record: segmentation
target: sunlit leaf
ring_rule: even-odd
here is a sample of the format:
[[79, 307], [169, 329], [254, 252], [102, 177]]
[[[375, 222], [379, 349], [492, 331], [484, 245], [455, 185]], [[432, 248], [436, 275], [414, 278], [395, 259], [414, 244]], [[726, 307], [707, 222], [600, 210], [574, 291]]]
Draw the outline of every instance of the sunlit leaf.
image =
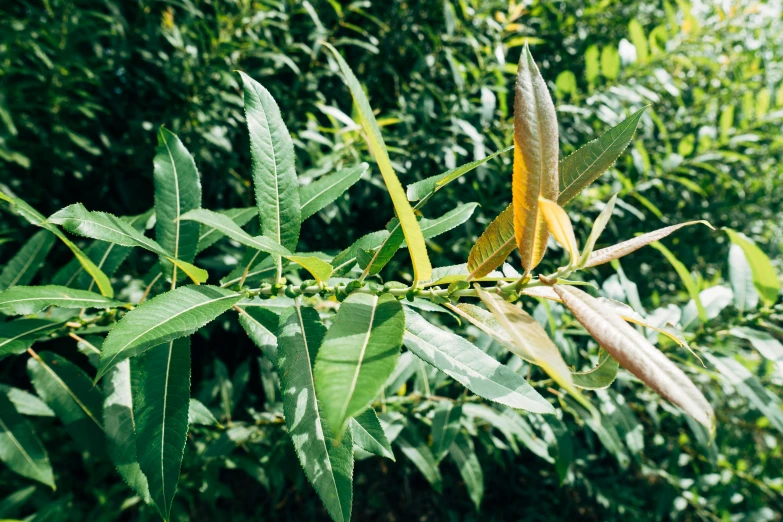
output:
[[733, 244], [729, 250], [729, 279], [733, 293], [734, 301], [734, 305], [740, 313], [745, 311], [754, 309], [758, 305], [759, 295], [755, 287], [752, 269], [745, 256], [744, 252], [740, 246]]
[[698, 285], [692, 276], [690, 272], [681, 261], [679, 261], [673, 253], [660, 243], [655, 242], [650, 245], [663, 254], [675, 270], [680, 277], [696, 307], [700, 321], [704, 324], [708, 319], [707, 313], [700, 298]]
[[619, 368], [619, 363], [607, 352], [602, 352], [595, 367], [587, 371], [581, 372], [572, 372], [572, 377], [574, 385], [580, 388], [592, 390], [604, 389], [610, 386], [616, 378]]
[[591, 232], [583, 248], [580, 258], [579, 264], [582, 265], [586, 262], [593, 250], [597, 241], [600, 237], [609, 221], [611, 218], [617, 198], [617, 194], [614, 194], [594, 222]]
[[759, 295], [767, 306], [774, 304], [777, 300], [780, 292], [780, 282], [774, 268], [769, 259], [759, 247], [748, 238], [731, 229], [725, 229], [732, 243], [739, 246], [743, 251], [752, 271], [754, 284]]
[[0, 312], [9, 315], [31, 315], [39, 312], [48, 306], [54, 306], [62, 308], [115, 308], [124, 304], [96, 293], [59, 286], [51, 285], [44, 286], [16, 286], [0, 293]]
[[539, 206], [548, 228], [557, 242], [561, 244], [568, 252], [571, 264], [575, 263], [579, 257], [579, 252], [575, 236], [572, 225], [567, 213], [558, 204], [543, 198], [539, 198]]
[[509, 205], [504, 211], [493, 220], [472, 248], [469, 255], [467, 269], [469, 273], [468, 279], [477, 279], [482, 278], [501, 265], [516, 246], [514, 230], [514, 205]]

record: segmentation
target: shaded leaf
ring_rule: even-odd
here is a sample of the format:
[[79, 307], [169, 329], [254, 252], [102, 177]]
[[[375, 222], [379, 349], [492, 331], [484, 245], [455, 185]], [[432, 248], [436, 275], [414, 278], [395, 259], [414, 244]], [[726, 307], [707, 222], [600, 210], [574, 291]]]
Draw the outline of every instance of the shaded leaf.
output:
[[0, 460], [4, 463], [13, 471], [25, 477], [38, 481], [51, 487], [55, 488], [53, 473], [46, 451], [39, 440], [30, 424], [18, 413], [11, 402], [4, 394], [0, 394]]
[[0, 293], [0, 312], [10, 315], [34, 315], [50, 305], [62, 308], [115, 308], [124, 304], [96, 293], [60, 286], [46, 285], [44, 286], [16, 286]]
[[374, 409], [369, 408], [362, 413], [351, 420], [350, 425], [353, 441], [354, 444], [365, 451], [395, 461], [393, 451]]
[[52, 233], [46, 230], [42, 230], [35, 233], [18, 251], [5, 265], [0, 273], [0, 291], [18, 285], [26, 285], [30, 283], [43, 264], [46, 257], [50, 251], [54, 244], [55, 238]]
[[403, 453], [415, 466], [432, 486], [435, 491], [440, 492], [442, 491], [443, 480], [436, 461], [429, 448], [424, 440], [416, 429], [411, 423], [407, 423], [397, 437], [395, 442]]
[[448, 455], [457, 467], [464, 482], [468, 490], [469, 495], [477, 510], [479, 510], [484, 492], [484, 479], [482, 470], [471, 439], [462, 432], [458, 432], [456, 438], [448, 451]]
[[677, 259], [675, 255], [660, 243], [656, 242], [651, 244], [652, 247], [661, 252], [673, 267], [681, 279], [696, 307], [700, 321], [704, 324], [708, 319], [707, 313], [700, 298], [698, 285], [687, 268]]
[[191, 398], [189, 402], [188, 415], [188, 424], [190, 425], [221, 426], [210, 410], [201, 402], [195, 399]]
[[0, 385], [0, 394], [5, 394], [14, 406], [17, 412], [23, 415], [32, 416], [55, 417], [54, 412], [37, 396], [21, 389], [4, 385]]
[[302, 221], [313, 215], [333, 202], [350, 187], [360, 180], [369, 167], [365, 162], [361, 164], [339, 170], [335, 173], [321, 178], [309, 184], [299, 188], [300, 212]]
[[65, 321], [54, 321], [46, 319], [32, 318], [21, 318], [11, 321], [0, 323], [0, 358], [9, 355], [17, 355], [22, 353], [28, 349], [38, 339], [42, 338], [52, 331], [62, 326]]
[[460, 423], [462, 415], [462, 406], [456, 405], [451, 401], [440, 401], [434, 410], [431, 428], [432, 452], [436, 462], [440, 462], [446, 455], [460, 430]]

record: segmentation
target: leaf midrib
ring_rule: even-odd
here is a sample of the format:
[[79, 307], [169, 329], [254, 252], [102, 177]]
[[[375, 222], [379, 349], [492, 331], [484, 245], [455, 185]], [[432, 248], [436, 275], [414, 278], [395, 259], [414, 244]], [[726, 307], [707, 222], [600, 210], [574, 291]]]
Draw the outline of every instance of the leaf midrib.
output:
[[379, 298], [378, 296], [373, 295], [372, 297], [373, 301], [372, 308], [366, 334], [361, 347], [353, 378], [341, 411], [340, 419], [344, 420], [350, 401], [352, 398], [356, 388], [364, 357], [370, 340]]

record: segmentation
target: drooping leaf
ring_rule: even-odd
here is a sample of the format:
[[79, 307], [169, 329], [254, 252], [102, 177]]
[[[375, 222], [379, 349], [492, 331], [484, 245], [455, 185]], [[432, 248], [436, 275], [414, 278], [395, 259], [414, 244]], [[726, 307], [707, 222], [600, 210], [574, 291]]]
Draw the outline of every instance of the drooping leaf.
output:
[[389, 293], [380, 296], [356, 293], [349, 296], [342, 304], [319, 350], [314, 369], [316, 392], [319, 399], [324, 421], [332, 430], [338, 440], [342, 437], [350, 418], [364, 411], [376, 397], [396, 366], [405, 327], [405, 319], [401, 303]]
[[[290, 251], [295, 250], [299, 237], [302, 218], [301, 217], [298, 183], [295, 168], [295, 158], [293, 143], [276, 102], [269, 92], [257, 82], [240, 71], [243, 86], [245, 114], [250, 138], [250, 148], [252, 164], [252, 173], [256, 202], [261, 222], [262, 235]], [[280, 257], [274, 257], [279, 273], [281, 269]]]
[[65, 321], [55, 321], [46, 319], [34, 318], [22, 318], [11, 321], [0, 323], [0, 358], [9, 355], [17, 355], [23, 353], [38, 339], [45, 336], [52, 331], [62, 326]]
[[23, 476], [55, 488], [53, 473], [46, 451], [40, 442], [31, 425], [19, 414], [10, 401], [4, 394], [0, 394], [0, 460], [4, 463], [13, 471]]
[[418, 201], [429, 197], [449, 183], [484, 164], [488, 161], [500, 155], [513, 149], [512, 145], [487, 156], [479, 160], [473, 161], [456, 168], [411, 184], [407, 186], [406, 193], [409, 201]]
[[409, 422], [404, 427], [397, 437], [395, 442], [403, 453], [415, 466], [432, 486], [435, 491], [442, 492], [443, 480], [438, 465], [429, 447], [421, 436], [416, 428]]
[[179, 218], [183, 221], [194, 221], [215, 229], [226, 236], [246, 246], [268, 253], [283, 256], [292, 255], [289, 250], [267, 236], [259, 236], [253, 237], [243, 230], [229, 217], [223, 214], [206, 209], [195, 209], [184, 214]]
[[189, 402], [188, 415], [188, 424], [190, 425], [221, 426], [210, 410], [201, 402], [195, 399], [191, 398]]
[[573, 228], [570, 219], [564, 209], [556, 203], [544, 198], [539, 198], [539, 206], [548, 228], [557, 242], [561, 244], [569, 254], [570, 262], [575, 264], [579, 256], [579, 252]]
[[[248, 207], [246, 208], [238, 208], [219, 211], [219, 213], [225, 215], [234, 222], [237, 226], [241, 227], [247, 224], [253, 217], [257, 215], [257, 209], [254, 207]], [[201, 231], [196, 252], [202, 252], [214, 244], [223, 237], [223, 233], [217, 229], [209, 226], [204, 226]]]
[[101, 362], [96, 381], [122, 360], [139, 355], [153, 347], [181, 337], [188, 336], [219, 316], [241, 299], [241, 295], [224, 289], [212, 286], [184, 286], [158, 296], [142, 304], [124, 316], [110, 332], [102, 347]]
[[301, 220], [303, 221], [332, 203], [349, 188], [359, 181], [370, 166], [366, 163], [362, 163], [351, 167], [345, 168], [299, 188], [299, 193]]
[[676, 271], [694, 302], [697, 310], [700, 321], [704, 324], [708, 319], [707, 313], [700, 298], [698, 285], [691, 275], [690, 271], [686, 268], [682, 262], [678, 260], [674, 254], [660, 243], [655, 242], [650, 245], [663, 254]]
[[267, 359], [273, 364], [277, 365], [277, 339], [273, 331], [276, 331], [279, 320], [279, 314], [261, 307], [242, 307], [240, 304], [239, 322], [251, 340], [262, 352]]
[[436, 462], [439, 462], [446, 456], [460, 429], [460, 423], [462, 415], [462, 407], [450, 401], [441, 401], [434, 410], [431, 428], [432, 452]]
[[44, 286], [16, 286], [0, 293], [0, 312], [10, 315], [31, 315], [39, 312], [48, 306], [54, 306], [64, 308], [115, 308], [124, 304], [96, 293], [59, 286], [51, 285]]
[[559, 152], [557, 119], [554, 106], [545, 83], [526, 43], [520, 58], [515, 86], [514, 111], [514, 162], [512, 187], [515, 237], [521, 256], [523, 268], [529, 273], [541, 260], [545, 252], [548, 230], [539, 211], [538, 197], [542, 197], [554, 201], [558, 200], [558, 156]]
[[130, 362], [126, 360], [114, 367], [103, 381], [104, 400], [103, 405], [103, 424], [105, 432], [109, 457], [123, 480], [148, 503], [150, 499], [147, 478], [140, 469], [136, 429], [136, 421], [133, 410]]
[[100, 388], [94, 387], [89, 377], [77, 366], [60, 356], [50, 352], [42, 352], [28, 360], [27, 369], [36, 392], [54, 412], [59, 421], [63, 423], [66, 430], [81, 449], [92, 454], [102, 455], [105, 451], [105, 441], [102, 422], [103, 395]]
[[312, 256], [300, 256], [292, 255], [287, 257], [288, 260], [299, 265], [304, 268], [320, 283], [325, 282], [332, 276], [333, 268], [331, 264], [316, 257]]
[[621, 365], [668, 400], [681, 408], [698, 422], [714, 433], [714, 413], [709, 403], [684, 372], [647, 341], [645, 337], [624, 321], [613, 310], [576, 287], [571, 286], [555, 285], [554, 289], [561, 298], [564, 304], [595, 339]]
[[729, 333], [734, 336], [749, 341], [752, 346], [766, 359], [773, 362], [777, 366], [779, 374], [783, 375], [783, 343], [768, 333], [763, 331], [748, 327], [738, 326], [730, 329]]
[[617, 194], [614, 194], [594, 222], [591, 232], [583, 248], [580, 258], [579, 264], [580, 266], [584, 264], [592, 253], [596, 243], [609, 221], [612, 215], [617, 198]]
[[405, 309], [406, 327], [404, 343], [413, 353], [426, 362], [442, 371], [467, 388], [483, 398], [513, 407], [537, 413], [550, 413], [554, 411], [551, 405], [542, 397], [520, 376], [463, 338], [434, 326], [414, 311]]
[[468, 490], [469, 495], [477, 510], [479, 510], [484, 492], [484, 479], [482, 469], [474, 448], [472, 440], [462, 432], [458, 432], [454, 441], [451, 445], [448, 451], [448, 455], [457, 467], [464, 482]]
[[391, 163], [379, 128], [362, 87], [348, 65], [336, 49], [326, 42], [324, 46], [331, 51], [346, 81], [358, 110], [359, 118], [367, 140], [380, 170], [394, 207], [397, 217], [400, 221], [404, 236], [410, 252], [414, 270], [414, 280], [419, 281], [430, 279], [432, 269], [423, 236], [413, 211]]
[[472, 248], [469, 255], [467, 268], [469, 272], [468, 280], [482, 278], [501, 265], [516, 246], [514, 228], [514, 208], [512, 203], [494, 219]]
[[758, 305], [759, 295], [755, 287], [752, 269], [745, 256], [744, 252], [740, 246], [734, 244], [730, 247], [729, 254], [729, 277], [734, 299], [734, 305], [741, 314], [745, 311], [754, 309]]
[[[177, 136], [162, 126], [158, 133], [158, 144], [154, 160], [154, 193], [156, 221], [155, 228], [157, 242], [175, 259], [192, 264], [198, 246], [200, 231], [198, 224], [180, 221], [180, 216], [189, 210], [201, 207], [201, 186], [198, 172], [193, 158]], [[171, 263], [164, 260], [163, 267], [167, 277], [171, 272]], [[173, 280], [176, 281], [176, 263]]]
[[679, 229], [683, 227], [700, 223], [712, 228], [708, 222], [704, 221], [692, 221], [663, 228], [605, 248], [592, 252], [583, 267], [594, 267], [620, 258], [654, 242], [664, 238]]
[[731, 241], [742, 249], [749, 264], [753, 275], [753, 281], [756, 289], [759, 295], [766, 305], [770, 306], [777, 301], [780, 291], [780, 282], [774, 268], [769, 259], [759, 247], [748, 238], [731, 229], [725, 229]]
[[172, 503], [177, 488], [187, 435], [191, 372], [190, 338], [181, 338], [155, 346], [139, 357], [131, 361], [133, 410], [136, 421], [136, 437], [139, 465], [148, 483], [150, 496], [164, 520], [169, 520]]
[[369, 453], [390, 459], [395, 462], [393, 451], [379, 420], [376, 413], [372, 408], [369, 408], [362, 413], [354, 418], [350, 422], [350, 427], [354, 444]]
[[303, 308], [297, 303], [295, 307], [288, 309], [281, 315], [278, 333], [278, 370], [283, 398], [283, 409], [287, 428], [303, 470], [324, 504], [328, 513], [335, 522], [346, 522], [350, 520], [352, 497], [353, 449], [350, 431], [338, 444], [333, 437], [329, 426], [323, 423], [316, 399], [312, 365], [326, 332], [317, 312], [311, 308]]
[[572, 372], [572, 378], [575, 386], [585, 389], [595, 390], [608, 388], [615, 381], [619, 368], [619, 364], [609, 353], [604, 351], [600, 355], [597, 363], [595, 367], [585, 372]]
[[41, 230], [32, 236], [5, 265], [0, 273], [0, 291], [18, 285], [26, 285], [30, 283], [43, 264], [44, 261], [54, 244], [55, 238], [52, 233], [46, 230]]
[[18, 513], [18, 510], [26, 504], [37, 490], [37, 485], [31, 485], [17, 490], [5, 497], [0, 503], [0, 519], [6, 519], [14, 513]]
[[4, 385], [0, 385], [0, 393], [6, 396], [14, 406], [17, 412], [22, 415], [31, 416], [54, 417], [54, 413], [40, 398], [33, 394], [21, 389]]
[[455, 306], [448, 302], [445, 306], [469, 322], [510, 351], [530, 363], [537, 364], [531, 355], [519, 349], [514, 343], [504, 328], [492, 313], [478, 306], [467, 303], [461, 303]]
[[564, 206], [603, 173], [616, 161], [632, 140], [640, 120], [646, 108], [645, 106], [596, 139], [589, 142], [559, 162], [559, 174], [560, 194], [557, 200], [558, 204]]

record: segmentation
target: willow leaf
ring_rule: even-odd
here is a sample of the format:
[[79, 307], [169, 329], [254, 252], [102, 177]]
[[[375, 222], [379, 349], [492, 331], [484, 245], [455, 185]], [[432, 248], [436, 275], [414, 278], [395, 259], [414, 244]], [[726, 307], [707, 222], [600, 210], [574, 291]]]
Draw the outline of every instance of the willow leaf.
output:
[[307, 256], [291, 255], [285, 257], [290, 261], [298, 264], [309, 272], [319, 283], [326, 282], [331, 276], [333, 272], [333, 268], [331, 264], [316, 257], [312, 256]]
[[11, 321], [0, 323], [0, 358], [9, 355], [16, 355], [24, 352], [37, 340], [63, 325], [65, 321], [55, 321], [47, 319], [35, 318], [22, 318]]
[[[253, 217], [257, 215], [257, 209], [253, 207], [237, 208], [218, 211], [218, 213], [226, 216], [238, 226], [241, 227], [247, 224]], [[207, 226], [202, 227], [198, 242], [197, 253], [204, 251], [215, 243], [225, 235], [222, 232], [215, 228]]]
[[333, 174], [321, 178], [309, 184], [299, 188], [300, 211], [302, 222], [333, 202], [350, 187], [360, 180], [369, 167], [366, 162], [352, 167], [342, 169]]
[[431, 428], [432, 450], [435, 459], [438, 463], [444, 458], [449, 451], [450, 447], [459, 433], [462, 414], [462, 407], [450, 401], [441, 401], [434, 410]]
[[10, 315], [34, 315], [50, 305], [62, 308], [115, 308], [124, 304], [96, 293], [54, 285], [45, 285], [43, 286], [16, 286], [0, 293], [0, 312]]
[[217, 230], [226, 236], [244, 245], [260, 251], [285, 257], [291, 255], [290, 251], [266, 235], [262, 236], [251, 236], [246, 232], [229, 217], [225, 215], [206, 209], [195, 209], [182, 215], [180, 219], [184, 221], [192, 221], [197, 222]]
[[537, 364], [531, 355], [516, 346], [506, 331], [492, 313], [478, 306], [467, 303], [461, 303], [455, 306], [448, 302], [445, 306], [454, 312], [459, 316], [465, 319], [511, 352], [519, 356], [524, 360], [533, 364]]
[[136, 419], [136, 437], [139, 465], [148, 483], [150, 496], [164, 520], [169, 520], [170, 510], [177, 487], [187, 435], [191, 371], [190, 338], [181, 338], [156, 346], [132, 361], [133, 413]]
[[349, 296], [342, 304], [319, 350], [314, 367], [316, 392], [320, 402], [324, 420], [340, 440], [345, 431], [349, 419], [367, 409], [378, 394], [395, 367], [398, 359], [405, 326], [404, 312], [399, 301], [390, 294], [384, 294], [380, 296], [356, 293]]
[[0, 394], [5, 395], [15, 407], [16, 411], [22, 415], [29, 416], [54, 417], [54, 413], [40, 398], [33, 394], [21, 389], [4, 385], [0, 385]]
[[378, 249], [390, 235], [389, 231], [385, 230], [381, 230], [364, 235], [357, 240], [350, 246], [339, 253], [335, 256], [332, 262], [334, 266], [334, 275], [339, 276], [343, 275], [352, 270], [356, 264], [360, 252]]
[[681, 261], [679, 261], [673, 253], [660, 243], [655, 242], [650, 245], [663, 254], [675, 270], [680, 277], [696, 307], [699, 319], [702, 323], [706, 323], [708, 319], [707, 312], [701, 300], [698, 285], [692, 276], [690, 272]]
[[774, 268], [769, 259], [764, 253], [756, 244], [746, 237], [731, 229], [725, 229], [728, 235], [733, 244], [738, 245], [743, 251], [747, 260], [750, 265], [753, 276], [753, 282], [758, 293], [761, 298], [767, 306], [771, 306], [777, 301], [780, 291], [780, 282]]
[[442, 476], [438, 468], [438, 465], [428, 445], [412, 424], [408, 423], [402, 430], [397, 437], [395, 441], [398, 446], [403, 453], [416, 467], [437, 492], [441, 492], [443, 484]]
[[619, 363], [607, 352], [602, 351], [595, 367], [585, 372], [572, 372], [572, 378], [575, 386], [585, 389], [595, 390], [608, 388], [615, 381], [619, 368]]
[[614, 194], [594, 222], [594, 223], [589, 236], [583, 248], [580, 258], [579, 264], [584, 265], [594, 249], [596, 243], [600, 237], [609, 221], [612, 215], [617, 198], [617, 194]]
[[[162, 127], [158, 131], [158, 145], [154, 159], [154, 194], [156, 219], [155, 228], [157, 242], [176, 259], [189, 263], [194, 260], [199, 239], [199, 226], [195, 223], [180, 222], [179, 218], [184, 212], [201, 207], [201, 187], [198, 171], [192, 156], [175, 134]], [[164, 271], [168, 276], [171, 272], [171, 263], [164, 261]], [[176, 280], [176, 269], [173, 270], [173, 279]]]
[[698, 224], [703, 224], [708, 227], [712, 228], [710, 224], [706, 221], [699, 220], [682, 223], [664, 228], [638, 236], [632, 239], [592, 252], [583, 267], [594, 267], [620, 258], [654, 242], [664, 238], [683, 227]]
[[29, 284], [37, 273], [54, 244], [55, 239], [51, 232], [42, 229], [32, 236], [5, 265], [0, 273], [0, 291], [18, 285], [25, 285]]
[[519, 61], [515, 87], [514, 110], [514, 162], [512, 186], [515, 236], [521, 256], [523, 268], [529, 273], [543, 258], [548, 235], [547, 228], [539, 212], [538, 198], [542, 197], [554, 201], [558, 200], [558, 129], [555, 109], [546, 85], [526, 44]]
[[54, 412], [56, 416], [64, 425], [66, 430], [80, 448], [84, 451], [102, 456], [105, 451], [105, 441], [102, 422], [103, 395], [100, 388], [94, 387], [89, 377], [77, 366], [58, 355], [48, 352], [43, 352], [27, 360], [27, 369], [36, 392]]
[[278, 333], [278, 366], [286, 425], [300, 463], [307, 477], [324, 504], [328, 513], [335, 522], [349, 522], [351, 513], [353, 464], [353, 448], [350, 433], [343, 437], [339, 444], [333, 437], [329, 426], [323, 423], [316, 398], [312, 365], [326, 332], [317, 312], [311, 308], [303, 308], [297, 303], [295, 307], [288, 309], [281, 315]]
[[755, 287], [754, 279], [752, 269], [746, 257], [744, 252], [740, 246], [734, 244], [730, 247], [729, 254], [729, 278], [733, 294], [734, 304], [738, 311], [742, 313], [747, 310], [751, 310], [757, 307], [759, 299], [759, 295]]
[[647, 341], [645, 337], [624, 321], [621, 317], [608, 307], [576, 287], [571, 286], [555, 285], [554, 289], [560, 296], [564, 304], [604, 349], [625, 368], [664, 397], [681, 408], [698, 422], [706, 427], [713, 433], [715, 428], [713, 410], [709, 403], [684, 372]]
[[55, 488], [53, 473], [47, 454], [32, 427], [17, 411], [12, 403], [4, 394], [0, 394], [0, 460], [4, 463], [13, 471], [23, 476]]
[[[256, 202], [261, 222], [262, 235], [289, 250], [295, 250], [299, 238], [301, 223], [299, 192], [295, 166], [295, 156], [292, 141], [277, 104], [269, 92], [257, 82], [240, 71], [243, 86], [245, 114], [250, 138], [250, 148], [252, 164], [252, 173]], [[278, 273], [282, 270], [280, 257], [274, 256]]]
[[279, 314], [273, 312], [267, 309], [259, 307], [242, 307], [240, 303], [239, 322], [253, 343], [261, 350], [264, 355], [272, 364], [277, 365], [277, 339], [274, 333], [276, 331], [279, 320]]
[[110, 332], [103, 345], [101, 353], [101, 361], [96, 381], [122, 360], [139, 355], [153, 347], [181, 337], [188, 336], [219, 316], [241, 299], [241, 295], [224, 289], [212, 286], [184, 286], [160, 295], [142, 304], [125, 315]]
[[458, 432], [456, 438], [449, 448], [448, 453], [449, 457], [457, 467], [464, 482], [468, 490], [469, 495], [478, 511], [484, 494], [484, 479], [482, 469], [474, 448], [473, 442], [468, 436], [461, 432]]
[[569, 254], [570, 261], [573, 265], [579, 259], [579, 252], [572, 224], [568, 215], [563, 208], [556, 203], [544, 198], [539, 198], [539, 206], [548, 228], [557, 242], [561, 244]]
[[405, 309], [406, 327], [404, 343], [413, 353], [426, 362], [442, 371], [467, 388], [481, 397], [512, 407], [538, 413], [550, 413], [554, 411], [551, 405], [542, 397], [520, 376], [460, 336], [438, 328], [428, 322], [413, 310]]
[[141, 470], [139, 463], [135, 416], [133, 410], [130, 362], [126, 360], [114, 367], [103, 381], [104, 400], [103, 405], [103, 423], [106, 435], [107, 447], [110, 458], [123, 480], [148, 503], [150, 499], [147, 478]]
[[414, 270], [414, 280], [419, 281], [430, 279], [432, 270], [423, 236], [413, 211], [391, 163], [379, 128], [362, 87], [348, 65], [336, 49], [326, 42], [324, 46], [331, 51], [346, 81], [358, 110], [360, 121], [371, 150], [380, 170], [402, 228], [410, 253]]
[[501, 265], [516, 246], [514, 227], [514, 208], [512, 203], [493, 220], [472, 248], [469, 255], [467, 268], [469, 272], [468, 280], [478, 279], [484, 277]]
[[[217, 420], [212, 412], [201, 402], [195, 399], [191, 398], [189, 402], [188, 415], [188, 422], [189, 426], [196, 425], [212, 426], [223, 427]], [[254, 216], [256, 213], [255, 208], [254, 210]]]
[[596, 139], [589, 142], [559, 162], [559, 176], [560, 194], [557, 199], [557, 203], [564, 206], [603, 173], [616, 161], [632, 140], [642, 115], [646, 108], [645, 106]]
[[372, 454], [387, 458], [395, 462], [393, 451], [375, 411], [373, 408], [369, 408], [361, 414], [350, 420], [350, 427], [354, 445]]

